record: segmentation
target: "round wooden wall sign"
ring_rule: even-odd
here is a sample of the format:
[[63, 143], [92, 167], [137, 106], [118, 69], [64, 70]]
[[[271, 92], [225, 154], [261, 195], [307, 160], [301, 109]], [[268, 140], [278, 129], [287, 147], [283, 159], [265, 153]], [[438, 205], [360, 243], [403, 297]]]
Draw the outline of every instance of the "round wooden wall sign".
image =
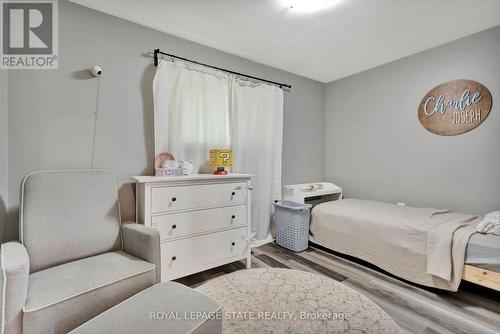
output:
[[471, 130], [478, 126], [486, 119], [490, 112], [492, 107], [492, 96], [488, 89], [483, 85], [477, 82], [470, 80], [455, 80], [440, 85], [432, 89], [423, 99], [419, 106], [418, 115], [420, 121], [427, 130], [436, 134], [449, 136], [461, 134]]

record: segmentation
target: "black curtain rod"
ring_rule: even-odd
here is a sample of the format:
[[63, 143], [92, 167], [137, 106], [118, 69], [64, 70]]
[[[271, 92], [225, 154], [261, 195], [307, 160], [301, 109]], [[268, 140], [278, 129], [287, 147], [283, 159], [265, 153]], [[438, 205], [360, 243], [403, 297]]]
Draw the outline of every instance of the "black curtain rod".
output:
[[229, 73], [248, 78], [268, 83], [276, 85], [280, 87], [280, 88], [285, 87], [290, 89], [291, 85], [276, 82], [256, 77], [240, 73], [225, 69], [210, 65], [202, 63], [196, 61], [181, 57], [171, 54], [165, 53], [160, 51], [160, 49], [155, 49], [154, 52], [154, 65], [158, 67], [158, 56], [159, 54], [189, 62], [200, 65], [218, 70]]

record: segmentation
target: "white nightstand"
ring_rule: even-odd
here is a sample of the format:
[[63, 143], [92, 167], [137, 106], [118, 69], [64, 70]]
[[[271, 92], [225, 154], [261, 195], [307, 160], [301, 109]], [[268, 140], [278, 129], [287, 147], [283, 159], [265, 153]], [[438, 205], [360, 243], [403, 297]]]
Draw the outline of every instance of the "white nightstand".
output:
[[284, 186], [284, 200], [288, 200], [299, 203], [309, 204], [316, 205], [325, 202], [333, 201], [342, 199], [342, 189], [334, 184], [325, 182], [314, 182], [316, 183], [297, 184]]

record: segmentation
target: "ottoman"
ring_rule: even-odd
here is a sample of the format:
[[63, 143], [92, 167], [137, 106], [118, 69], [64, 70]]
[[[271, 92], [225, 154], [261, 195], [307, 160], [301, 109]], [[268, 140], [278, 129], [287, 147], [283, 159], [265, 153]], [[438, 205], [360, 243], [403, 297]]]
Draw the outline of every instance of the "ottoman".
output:
[[199, 292], [180, 284], [173, 282], [156, 284], [104, 312], [70, 332], [74, 334], [91, 334], [100, 333], [117, 334], [156, 333], [183, 334], [187, 333], [206, 334], [220, 334], [222, 330], [222, 311], [220, 306], [211, 298]]

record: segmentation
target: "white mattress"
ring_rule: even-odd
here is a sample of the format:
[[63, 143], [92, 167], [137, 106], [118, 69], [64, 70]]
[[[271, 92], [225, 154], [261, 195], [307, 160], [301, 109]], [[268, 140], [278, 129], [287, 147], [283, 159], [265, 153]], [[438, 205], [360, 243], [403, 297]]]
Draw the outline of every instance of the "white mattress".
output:
[[500, 236], [496, 235], [475, 233], [469, 240], [466, 253], [465, 263], [471, 265], [493, 271], [500, 272]]
[[[500, 272], [500, 236], [496, 235], [487, 234], [473, 233], [467, 244], [465, 255], [465, 264], [471, 265], [493, 271]], [[372, 227], [379, 225], [383, 227], [389, 218], [394, 220], [395, 219], [403, 224], [407, 224], [408, 216], [406, 210], [415, 210], [408, 207], [399, 207], [392, 205], [387, 211], [390, 217], [375, 219], [375, 212], [371, 213], [369, 209], [364, 211], [365, 220], [371, 221]], [[346, 212], [337, 217], [330, 214], [327, 219], [335, 221], [337, 219], [341, 220], [347, 218], [352, 219], [359, 218], [360, 214], [360, 209], [364, 207], [363, 203], [369, 203], [371, 202], [356, 200], [343, 200], [350, 202], [355, 202], [359, 203], [359, 208], [355, 206], [356, 210], [351, 210], [349, 214], [345, 216]], [[328, 206], [338, 206], [339, 203], [331, 202], [316, 206], [314, 210], [322, 210]], [[312, 237], [311, 241], [320, 244], [322, 243]], [[413, 219], [414, 223], [420, 221], [418, 216]], [[314, 230], [314, 220], [311, 225], [311, 229]], [[379, 203], [381, 205], [387, 205], [389, 204]], [[334, 224], [330, 228], [335, 229]]]
[[394, 204], [354, 199], [353, 198], [319, 204], [313, 208], [310, 227], [310, 240], [315, 243], [341, 253], [356, 257], [371, 263], [399, 277], [418, 284], [454, 291], [458, 288], [462, 275], [468, 241], [475, 232], [475, 225], [479, 222], [480, 217], [442, 209], [402, 207]]

